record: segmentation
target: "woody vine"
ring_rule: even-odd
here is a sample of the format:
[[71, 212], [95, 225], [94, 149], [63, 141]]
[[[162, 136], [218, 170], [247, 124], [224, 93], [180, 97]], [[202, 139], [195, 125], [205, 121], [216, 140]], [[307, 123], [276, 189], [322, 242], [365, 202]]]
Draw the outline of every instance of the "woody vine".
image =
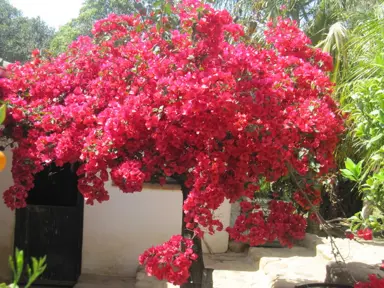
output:
[[[291, 247], [294, 239], [301, 239], [305, 236], [306, 220], [296, 207], [309, 212], [310, 202], [319, 204], [321, 199], [316, 187], [316, 181], [334, 167], [333, 153], [343, 129], [343, 121], [331, 96], [333, 87], [327, 73], [333, 69], [331, 56], [310, 46], [310, 40], [292, 20], [281, 19], [269, 25], [265, 33], [266, 47], [256, 47], [243, 42], [243, 27], [234, 23], [228, 12], [215, 10], [211, 6], [195, 0], [186, 0], [176, 5], [165, 4], [150, 12], [133, 15], [112, 15], [95, 23], [92, 37], [80, 37], [69, 46], [66, 52], [56, 57], [46, 57], [36, 50], [31, 61], [23, 65], [16, 63], [8, 66], [9, 78], [0, 80], [3, 95], [1, 101], [8, 105], [7, 116], [0, 131], [1, 139], [14, 141], [12, 168], [14, 183], [2, 196], [10, 209], [25, 208], [29, 190], [33, 187], [34, 176], [51, 163], [61, 166], [67, 163], [78, 163], [79, 189], [88, 204], [107, 201], [110, 197], [103, 184], [111, 179], [124, 193], [140, 192], [144, 182], [155, 181], [164, 184], [167, 177], [172, 177], [181, 185], [183, 193], [183, 227], [180, 235], [175, 235], [167, 243], [144, 251], [139, 260], [149, 274], [186, 287], [200, 287], [202, 279], [201, 239], [205, 234], [226, 229], [232, 239], [257, 245], [278, 239], [282, 245]], [[265, 217], [252, 200], [260, 187], [260, 179], [274, 181], [286, 175], [293, 170], [303, 184], [290, 203], [273, 200], [269, 202], [270, 214]], [[242, 204], [242, 212], [233, 228], [226, 228], [212, 214], [226, 198], [233, 202], [239, 199], [249, 200]]]

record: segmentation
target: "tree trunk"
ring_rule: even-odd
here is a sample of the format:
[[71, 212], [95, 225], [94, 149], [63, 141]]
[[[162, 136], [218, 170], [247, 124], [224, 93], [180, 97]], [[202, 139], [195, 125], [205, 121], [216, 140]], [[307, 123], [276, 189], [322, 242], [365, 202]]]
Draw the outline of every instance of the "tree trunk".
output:
[[[192, 263], [190, 270], [190, 277], [187, 283], [180, 286], [182, 288], [202, 288], [204, 269], [202, 246], [201, 240], [196, 236], [193, 240], [194, 245], [193, 250], [198, 255], [198, 259]], [[193, 238], [193, 232], [187, 229], [184, 220], [184, 209], [182, 215], [182, 236], [186, 238]], [[180, 183], [182, 189], [183, 197], [183, 203], [187, 198], [189, 194], [190, 190], [189, 188], [185, 187], [184, 182]]]

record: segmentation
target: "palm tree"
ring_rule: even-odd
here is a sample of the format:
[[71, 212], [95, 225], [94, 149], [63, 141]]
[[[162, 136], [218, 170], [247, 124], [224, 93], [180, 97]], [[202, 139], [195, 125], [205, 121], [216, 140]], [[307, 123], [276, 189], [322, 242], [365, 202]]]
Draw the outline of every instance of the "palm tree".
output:
[[245, 25], [248, 36], [251, 41], [260, 42], [262, 38], [262, 31], [264, 31], [266, 22], [270, 19], [275, 19], [279, 16], [288, 17], [298, 22], [300, 27], [304, 30], [311, 39], [313, 44], [322, 48], [331, 54], [335, 57], [335, 71], [332, 78], [336, 82], [341, 70], [341, 65], [346, 62], [345, 54], [343, 48], [348, 38], [348, 30], [352, 30], [357, 25], [370, 17], [370, 12], [381, 2], [377, 0], [367, 0], [363, 1], [355, 0], [215, 0], [214, 5], [218, 8], [226, 9], [232, 13], [237, 21]]

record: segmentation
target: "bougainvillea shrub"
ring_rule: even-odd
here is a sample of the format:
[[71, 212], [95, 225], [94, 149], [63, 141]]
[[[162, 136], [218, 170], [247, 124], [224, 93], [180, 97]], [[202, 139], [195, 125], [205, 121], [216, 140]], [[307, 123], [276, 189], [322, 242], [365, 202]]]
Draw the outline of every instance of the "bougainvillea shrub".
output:
[[[333, 86], [326, 73], [332, 69], [332, 59], [321, 51], [310, 47], [310, 41], [293, 21], [280, 19], [266, 30], [266, 47], [255, 47], [242, 43], [243, 27], [234, 23], [228, 11], [219, 11], [196, 0], [186, 0], [174, 6], [167, 4], [161, 13], [154, 11], [147, 15], [111, 15], [95, 24], [92, 37], [81, 37], [71, 44], [67, 51], [55, 58], [43, 57], [39, 51], [34, 51], [32, 61], [24, 65], [14, 64], [8, 66], [9, 78], [0, 80], [4, 93], [2, 100], [7, 102], [8, 112], [4, 128], [0, 128], [2, 137], [13, 139], [17, 144], [13, 151], [12, 169], [14, 185], [4, 192], [4, 202], [12, 209], [25, 207], [28, 192], [33, 186], [34, 176], [48, 164], [80, 163], [78, 188], [88, 204], [109, 200], [109, 194], [103, 185], [111, 179], [124, 193], [140, 192], [145, 181], [165, 182], [166, 177], [174, 177], [190, 190], [183, 207], [185, 225], [197, 237], [225, 228], [212, 214], [226, 198], [233, 202], [242, 197], [252, 198], [257, 191], [260, 177], [272, 182], [288, 174], [289, 169], [302, 176], [322, 175], [334, 166], [333, 153], [342, 129], [342, 119], [338, 116], [337, 107], [331, 97]], [[240, 219], [230, 232], [232, 238], [239, 240], [245, 237], [251, 242], [260, 243], [276, 238], [289, 247], [292, 240], [304, 237], [305, 222], [292, 205], [274, 201], [270, 203], [272, 213], [266, 218], [249, 208], [247, 216]], [[189, 240], [175, 235], [168, 243], [147, 250], [139, 259], [149, 273], [179, 285], [187, 280], [189, 266], [197, 257]], [[320, 196], [308, 187], [304, 187], [312, 201], [318, 203]], [[302, 194], [294, 196], [301, 206], [309, 206]]]

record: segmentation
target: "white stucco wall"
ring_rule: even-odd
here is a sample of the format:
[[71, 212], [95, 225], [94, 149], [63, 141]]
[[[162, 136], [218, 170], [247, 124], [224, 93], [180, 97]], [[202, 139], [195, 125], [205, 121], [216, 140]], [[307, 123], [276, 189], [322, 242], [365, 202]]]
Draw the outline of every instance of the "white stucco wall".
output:
[[[224, 228], [221, 232], [216, 231], [214, 235], [209, 235], [209, 233], [205, 233], [205, 237], [202, 245], [204, 253], [225, 253], [228, 249], [229, 235], [224, 229], [230, 225], [231, 215], [231, 205], [228, 200], [225, 200], [221, 206], [214, 212], [214, 217], [222, 222]], [[207, 244], [210, 248], [208, 250]]]
[[[0, 199], [0, 284], [2, 280], [7, 280], [10, 275], [8, 267], [8, 257], [12, 254], [13, 248], [13, 240], [14, 224], [15, 214], [10, 209], [6, 207], [1, 196]], [[9, 151], [5, 151], [8, 163], [6, 169], [0, 173], [0, 194], [13, 184], [10, 168], [11, 157], [11, 153]]]
[[150, 185], [146, 184], [142, 192], [131, 194], [124, 194], [115, 187], [108, 185], [107, 189], [110, 193], [110, 201], [92, 206], [85, 205], [84, 221], [83, 254], [82, 273], [130, 276], [135, 276], [138, 265], [138, 256], [146, 249], [154, 245], [163, 243], [175, 234], [180, 234], [181, 228], [181, 214], [182, 196], [180, 188], [175, 185], [169, 185], [162, 187], [158, 185]]

